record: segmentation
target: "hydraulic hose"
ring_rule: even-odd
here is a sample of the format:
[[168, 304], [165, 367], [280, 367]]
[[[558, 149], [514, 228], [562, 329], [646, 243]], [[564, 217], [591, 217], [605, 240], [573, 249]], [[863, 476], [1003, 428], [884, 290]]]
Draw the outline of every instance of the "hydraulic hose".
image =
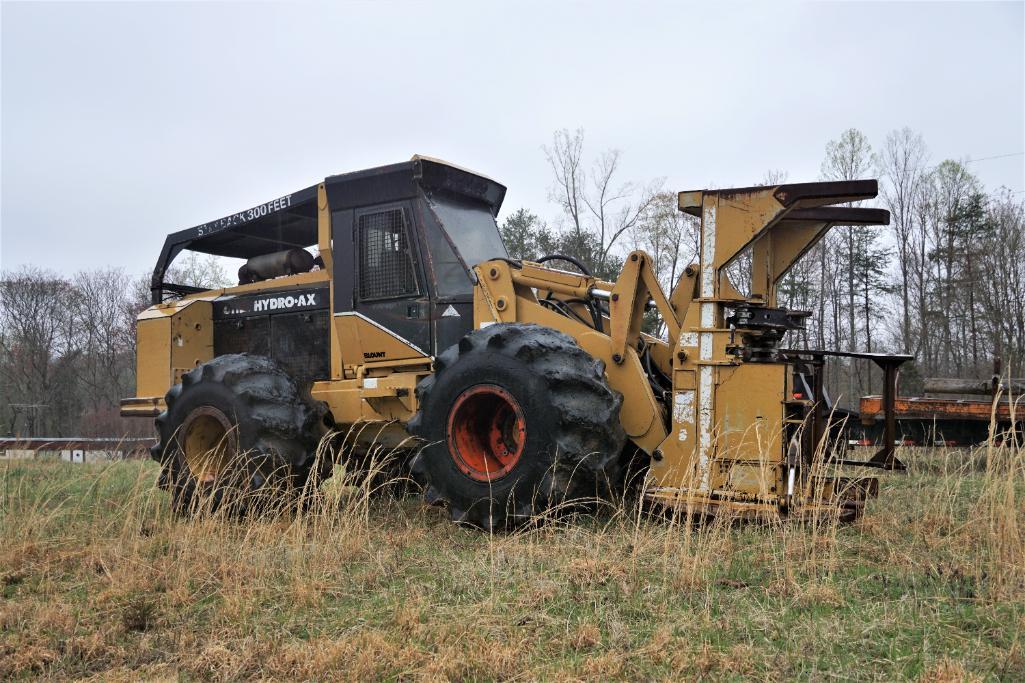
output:
[[592, 272], [579, 260], [572, 256], [561, 254], [553, 254], [549, 255], [546, 255], [538, 259], [536, 263], [542, 263], [553, 260], [560, 260], [565, 261], [573, 265], [585, 275], [591, 277], [593, 276]]

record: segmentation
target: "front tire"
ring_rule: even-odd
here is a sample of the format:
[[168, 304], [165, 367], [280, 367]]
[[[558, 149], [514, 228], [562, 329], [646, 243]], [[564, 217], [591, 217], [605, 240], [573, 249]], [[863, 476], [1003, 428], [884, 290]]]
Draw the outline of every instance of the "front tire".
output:
[[608, 387], [604, 374], [604, 364], [585, 353], [570, 336], [536, 324], [496, 324], [471, 333], [436, 359], [435, 374], [422, 380], [416, 389], [420, 407], [407, 428], [427, 443], [412, 462], [413, 476], [424, 484], [427, 502], [446, 504], [453, 520], [489, 530], [511, 528], [567, 505], [609, 498], [620, 479], [620, 456], [626, 437], [619, 420], [622, 396]]
[[165, 396], [166, 410], [155, 420], [160, 440], [150, 453], [162, 466], [159, 484], [171, 493], [173, 510], [183, 515], [203, 510], [211, 512], [224, 508], [237, 515], [257, 507], [291, 505], [313, 476], [318, 479], [330, 473], [330, 462], [319, 463], [316, 456], [323, 408], [302, 393], [294, 379], [269, 358], [244, 354], [231, 354], [217, 357], [183, 375], [181, 383], [173, 386]]

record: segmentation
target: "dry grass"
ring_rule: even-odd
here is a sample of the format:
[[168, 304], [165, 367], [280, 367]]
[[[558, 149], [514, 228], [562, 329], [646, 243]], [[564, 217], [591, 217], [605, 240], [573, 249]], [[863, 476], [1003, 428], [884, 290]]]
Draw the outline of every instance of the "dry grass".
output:
[[333, 485], [323, 504], [306, 516], [259, 519], [241, 525], [215, 517], [186, 522], [170, 516], [165, 495], [153, 490], [154, 465], [134, 462], [82, 466], [56, 462], [15, 462], [0, 464], [0, 678], [132, 680], [142, 678], [373, 680], [377, 679], [498, 680], [863, 679], [945, 681], [1025, 678], [1025, 450], [989, 447], [971, 452], [906, 450], [913, 474], [890, 476], [862, 521], [850, 526], [799, 524], [735, 524], [722, 518], [700, 526], [646, 517], [626, 508], [511, 535], [490, 535], [454, 527], [440, 510], [424, 508], [418, 501]]

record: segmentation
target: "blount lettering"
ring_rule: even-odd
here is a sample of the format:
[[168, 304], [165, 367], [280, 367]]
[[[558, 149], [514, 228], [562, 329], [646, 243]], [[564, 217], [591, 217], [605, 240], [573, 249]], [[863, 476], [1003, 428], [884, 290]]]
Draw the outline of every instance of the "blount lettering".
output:
[[296, 307], [312, 306], [316, 305], [316, 293], [300, 294], [296, 296], [281, 296], [257, 300], [253, 304], [253, 312], [259, 312], [281, 309], [288, 309]]

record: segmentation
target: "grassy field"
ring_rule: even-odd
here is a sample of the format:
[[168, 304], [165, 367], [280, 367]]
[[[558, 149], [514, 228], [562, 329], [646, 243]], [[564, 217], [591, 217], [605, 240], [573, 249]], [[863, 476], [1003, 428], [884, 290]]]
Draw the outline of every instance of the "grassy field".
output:
[[184, 523], [168, 514], [166, 494], [152, 490], [156, 466], [136, 461], [87, 466], [37, 461], [0, 463], [0, 678], [231, 680], [235, 679], [648, 680], [918, 679], [928, 681], [1025, 680], [1025, 452], [995, 447], [974, 452], [905, 450], [913, 474], [888, 476], [864, 518], [854, 525], [732, 524], [723, 519], [696, 527], [640, 516], [631, 508], [515, 534], [493, 536], [452, 526], [441, 510], [425, 508], [415, 499], [366, 498], [338, 488], [324, 507], [299, 518], [234, 523], [212, 518]]

